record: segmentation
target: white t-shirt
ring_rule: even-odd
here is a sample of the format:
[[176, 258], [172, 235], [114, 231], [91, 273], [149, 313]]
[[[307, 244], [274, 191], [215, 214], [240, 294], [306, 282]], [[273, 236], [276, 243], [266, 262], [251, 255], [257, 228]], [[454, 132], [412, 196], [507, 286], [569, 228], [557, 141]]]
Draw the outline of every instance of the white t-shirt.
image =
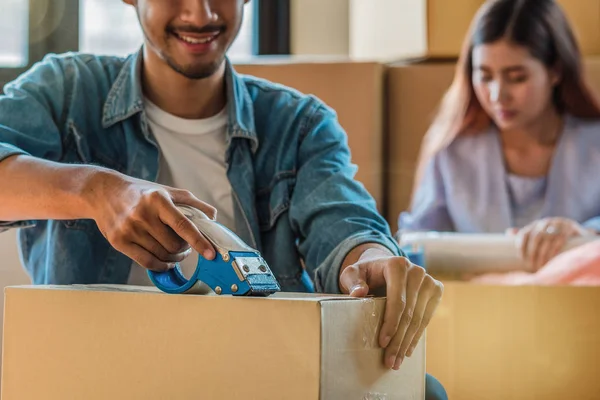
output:
[[[146, 99], [145, 109], [150, 127], [161, 151], [159, 170], [158, 183], [176, 188], [188, 190], [201, 200], [217, 208], [217, 221], [234, 231], [234, 223], [232, 189], [226, 174], [225, 156], [227, 148], [226, 137], [227, 121], [226, 108], [211, 118], [196, 120], [182, 119], [164, 111]], [[151, 285], [146, 270], [134, 262], [131, 271], [128, 283], [132, 285]], [[185, 275], [189, 277], [196, 267], [197, 255], [193, 254], [180, 264]]]

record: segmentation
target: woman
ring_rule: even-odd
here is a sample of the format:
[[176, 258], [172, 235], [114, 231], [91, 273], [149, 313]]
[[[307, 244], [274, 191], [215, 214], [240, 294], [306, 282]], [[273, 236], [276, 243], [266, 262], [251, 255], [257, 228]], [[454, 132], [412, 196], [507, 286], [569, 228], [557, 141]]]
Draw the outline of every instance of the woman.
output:
[[580, 51], [564, 13], [554, 0], [496, 0], [487, 2], [476, 16], [459, 60], [454, 80], [424, 141], [411, 211], [400, 216], [400, 230], [428, 230], [485, 233], [510, 232], [517, 235], [522, 255], [536, 270], [559, 252], [568, 238], [600, 233], [600, 105], [583, 79]]

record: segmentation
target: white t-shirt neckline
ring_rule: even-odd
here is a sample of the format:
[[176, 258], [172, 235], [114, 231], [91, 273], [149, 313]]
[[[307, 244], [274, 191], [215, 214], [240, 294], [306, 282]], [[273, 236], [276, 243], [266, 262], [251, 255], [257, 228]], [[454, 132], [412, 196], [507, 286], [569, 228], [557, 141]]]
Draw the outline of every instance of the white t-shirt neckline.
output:
[[202, 119], [187, 119], [175, 116], [163, 110], [145, 97], [144, 104], [149, 121], [165, 129], [175, 131], [182, 134], [197, 135], [207, 134], [221, 128], [227, 124], [227, 107], [225, 107], [217, 114], [211, 117]]

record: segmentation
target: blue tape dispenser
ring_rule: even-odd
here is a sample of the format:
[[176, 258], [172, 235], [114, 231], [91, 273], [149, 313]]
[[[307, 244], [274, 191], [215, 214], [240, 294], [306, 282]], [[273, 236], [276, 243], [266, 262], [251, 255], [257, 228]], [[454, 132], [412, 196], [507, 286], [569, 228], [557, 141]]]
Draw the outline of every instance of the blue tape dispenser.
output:
[[219, 295], [250, 296], [268, 296], [281, 290], [280, 286], [268, 265], [259, 252], [246, 244], [233, 232], [216, 221], [211, 219], [198, 209], [184, 205], [177, 206], [190, 221], [194, 223], [216, 250], [216, 257], [210, 261], [199, 255], [197, 265], [192, 277], [188, 280], [183, 274], [179, 265], [169, 271], [161, 272], [148, 271], [149, 276], [154, 285], [164, 292], [174, 294], [201, 294], [206, 292], [203, 283]]

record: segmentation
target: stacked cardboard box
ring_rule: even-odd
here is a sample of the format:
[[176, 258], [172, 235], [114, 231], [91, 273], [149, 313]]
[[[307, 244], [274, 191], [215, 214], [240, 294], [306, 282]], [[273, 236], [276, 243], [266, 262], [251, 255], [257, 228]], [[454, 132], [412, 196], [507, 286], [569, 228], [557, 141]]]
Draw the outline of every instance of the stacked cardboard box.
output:
[[477, 285], [453, 282], [445, 285], [444, 298], [428, 330], [427, 347], [427, 371], [443, 381], [450, 399], [522, 400], [539, 399], [596, 399], [600, 390], [600, 381], [596, 375], [600, 365], [600, 317], [597, 310], [600, 306], [600, 289], [592, 287], [508, 287]]
[[336, 111], [341, 124], [347, 134], [353, 162], [359, 166], [357, 178], [373, 196], [382, 211], [384, 197], [383, 154], [384, 142], [383, 138], [384, 80], [385, 66], [378, 63], [364, 62], [353, 62], [329, 60], [296, 62], [292, 59], [273, 59], [269, 62], [262, 61], [251, 64], [239, 64], [234, 67], [241, 73], [253, 75], [289, 86], [304, 93], [315, 95]]
[[[380, 0], [373, 1], [355, 0], [331, 0], [324, 4], [315, 0], [297, 0], [292, 3], [292, 52], [303, 55], [326, 54], [346, 55], [354, 59], [386, 61], [413, 58], [456, 58], [460, 52], [462, 44], [474, 17], [485, 0]], [[596, 0], [558, 0], [573, 27], [583, 52], [587, 56], [600, 54], [600, 3]]]

